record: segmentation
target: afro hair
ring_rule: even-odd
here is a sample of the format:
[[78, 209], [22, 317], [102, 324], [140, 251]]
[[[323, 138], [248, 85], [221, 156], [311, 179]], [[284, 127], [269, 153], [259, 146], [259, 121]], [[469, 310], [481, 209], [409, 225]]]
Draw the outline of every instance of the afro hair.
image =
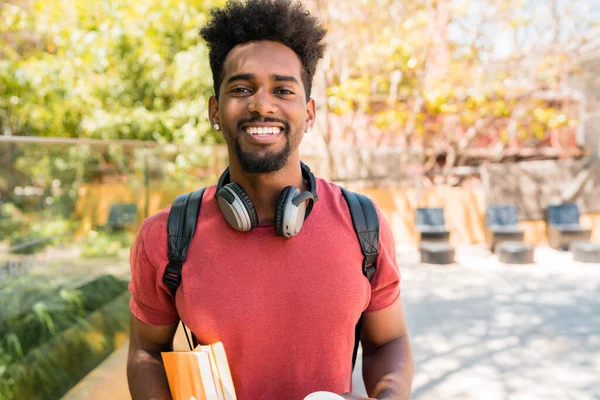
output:
[[283, 0], [249, 0], [245, 2], [237, 0], [229, 0], [224, 8], [216, 8], [211, 10], [211, 17], [206, 26], [201, 29], [200, 35], [206, 41], [209, 48], [209, 57], [215, 93], [218, 99], [220, 85], [223, 79], [223, 68], [226, 57], [235, 46], [245, 43], [264, 40], [280, 42], [294, 51], [298, 56], [303, 67], [301, 78], [305, 87], [306, 99], [310, 98], [312, 83], [318, 61], [323, 55], [326, 46], [322, 41], [326, 33], [321, 23], [307, 11], [299, 1]]

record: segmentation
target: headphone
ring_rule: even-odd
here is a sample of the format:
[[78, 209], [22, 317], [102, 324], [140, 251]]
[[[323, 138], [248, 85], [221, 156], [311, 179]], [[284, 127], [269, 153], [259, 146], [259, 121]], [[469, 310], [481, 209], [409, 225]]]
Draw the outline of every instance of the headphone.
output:
[[[290, 238], [298, 234], [318, 198], [316, 190], [316, 179], [308, 166], [301, 162], [302, 177], [309, 185], [309, 191], [302, 192], [294, 186], [288, 186], [284, 188], [277, 203], [275, 217], [275, 232], [277, 236]], [[243, 188], [238, 184], [231, 181], [228, 167], [219, 178], [215, 195], [221, 212], [231, 227], [238, 231], [245, 232], [254, 229], [258, 224], [258, 215], [250, 198]]]

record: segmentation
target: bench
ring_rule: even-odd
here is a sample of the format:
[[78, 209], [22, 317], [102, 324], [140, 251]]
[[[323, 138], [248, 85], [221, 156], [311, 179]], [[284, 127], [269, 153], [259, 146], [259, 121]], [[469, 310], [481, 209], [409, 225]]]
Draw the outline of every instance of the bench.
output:
[[137, 205], [134, 203], [112, 203], [110, 207], [108, 220], [105, 228], [110, 231], [118, 231], [123, 230], [126, 226], [131, 224], [135, 222], [137, 218]]
[[563, 204], [547, 206], [547, 233], [549, 245], [553, 248], [567, 251], [574, 242], [586, 242], [590, 240], [592, 230], [581, 227], [580, 222], [580, 214], [577, 205], [573, 203], [563, 203]]
[[449, 242], [450, 232], [446, 231], [444, 212], [443, 208], [416, 208], [416, 227], [420, 234], [420, 244], [419, 249], [422, 263], [437, 264], [450, 264], [454, 263], [455, 257], [455, 249]]
[[449, 243], [445, 242], [428, 242], [426, 241], [421, 243], [419, 249], [422, 263], [435, 264], [451, 264], [455, 262], [455, 250], [453, 246]]
[[596, 263], [600, 264], [600, 244], [596, 243], [588, 242], [575, 242], [571, 244], [570, 249], [572, 251], [573, 255], [575, 261], [586, 263]]
[[505, 241], [516, 242], [523, 242], [524, 238], [524, 231], [519, 228], [518, 210], [515, 205], [507, 204], [491, 204], [486, 209], [486, 239], [489, 249], [494, 253], [498, 244]]
[[420, 234], [420, 238], [421, 242], [448, 242], [450, 234], [445, 228], [445, 220], [443, 208], [416, 208], [416, 227]]
[[534, 246], [518, 241], [504, 241], [497, 244], [497, 252], [499, 261], [508, 264], [529, 264], [534, 263]]

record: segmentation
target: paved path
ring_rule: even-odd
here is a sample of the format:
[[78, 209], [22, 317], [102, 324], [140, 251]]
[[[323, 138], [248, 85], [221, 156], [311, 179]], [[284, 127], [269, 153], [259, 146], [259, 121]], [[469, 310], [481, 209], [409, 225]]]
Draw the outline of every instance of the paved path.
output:
[[[485, 249], [478, 247], [458, 250], [457, 263], [449, 266], [418, 265], [419, 254], [412, 248], [399, 248], [399, 262], [402, 266], [402, 291], [416, 366], [411, 399], [428, 400], [473, 399], [498, 400], [579, 400], [600, 400], [600, 265], [575, 263], [570, 254], [543, 247], [536, 248], [536, 265], [502, 265]], [[121, 349], [105, 362], [107, 368], [99, 367], [87, 380], [100, 389], [107, 381], [124, 389], [126, 350]], [[92, 391], [85, 392], [86, 380], [63, 399], [130, 399], [126, 393], [91, 397]], [[356, 392], [364, 392], [357, 364], [354, 380]]]
[[412, 399], [510, 399], [577, 400], [600, 399], [600, 264], [582, 264], [573, 261], [570, 253], [559, 252], [546, 247], [537, 247], [535, 265], [503, 265], [481, 247], [460, 251], [457, 258], [459, 264], [448, 266], [433, 266], [417, 265], [418, 254], [411, 250], [400, 252], [400, 262], [411, 266], [403, 268], [403, 295], [416, 365]]

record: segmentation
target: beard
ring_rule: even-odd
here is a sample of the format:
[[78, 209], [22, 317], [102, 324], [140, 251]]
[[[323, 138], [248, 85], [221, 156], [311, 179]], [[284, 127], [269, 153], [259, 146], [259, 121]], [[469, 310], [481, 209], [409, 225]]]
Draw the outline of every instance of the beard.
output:
[[267, 122], [278, 122], [284, 125], [284, 134], [286, 139], [284, 148], [278, 152], [269, 151], [261, 155], [251, 152], [247, 152], [242, 149], [239, 139], [239, 135], [235, 137], [234, 144], [235, 153], [244, 172], [251, 174], [273, 173], [280, 170], [285, 166], [292, 151], [289, 134], [291, 133], [290, 125], [286, 122], [270, 118], [252, 118], [254, 119], [245, 120], [238, 122], [238, 133], [241, 128], [241, 125], [247, 122], [256, 122], [260, 120]]
[[260, 155], [250, 152], [243, 151], [237, 137], [235, 140], [235, 152], [242, 168], [247, 173], [252, 174], [269, 173], [278, 171], [284, 167], [291, 153], [291, 148], [290, 141], [287, 139], [283, 149], [277, 152], [272, 152], [270, 151], [260, 156]]

